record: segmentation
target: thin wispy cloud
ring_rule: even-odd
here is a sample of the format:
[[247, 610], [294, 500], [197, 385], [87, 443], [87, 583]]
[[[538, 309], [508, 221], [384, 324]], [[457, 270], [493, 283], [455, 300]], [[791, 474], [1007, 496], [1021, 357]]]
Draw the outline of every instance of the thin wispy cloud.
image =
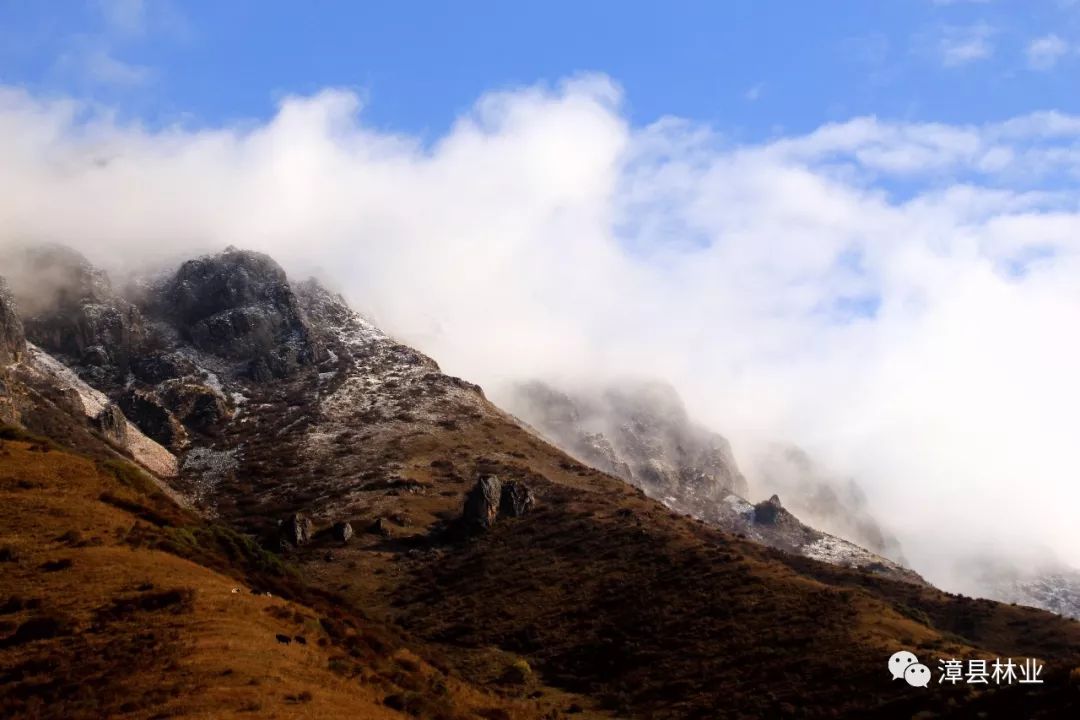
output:
[[1061, 58], [1069, 53], [1070, 47], [1064, 40], [1055, 34], [1050, 34], [1031, 40], [1026, 50], [1026, 54], [1029, 67], [1036, 70], [1048, 70], [1053, 68]]
[[110, 32], [125, 35], [140, 35], [146, 31], [148, 17], [146, 0], [97, 0], [98, 5]]
[[937, 46], [941, 62], [945, 67], [952, 68], [966, 65], [990, 58], [994, 52], [993, 37], [996, 31], [986, 23], [978, 23], [973, 25], [961, 27], [950, 26], [942, 28]]
[[149, 67], [122, 61], [110, 54], [106, 48], [95, 48], [84, 55], [80, 61], [88, 79], [96, 83], [115, 86], [128, 87], [143, 85], [151, 80], [154, 72]]
[[54, 70], [66, 77], [74, 78], [80, 85], [99, 86], [117, 90], [130, 89], [145, 85], [154, 78], [154, 71], [150, 67], [124, 61], [115, 55], [110, 43], [99, 37], [89, 36], [78, 36], [68, 41], [68, 49], [57, 57], [54, 63]]
[[122, 91], [137, 88], [153, 82], [158, 75], [158, 69], [128, 58], [147, 42], [181, 38], [187, 34], [187, 23], [175, 6], [168, 0], [92, 0], [90, 7], [97, 19], [95, 27], [69, 36], [54, 62], [54, 69], [64, 77], [76, 79], [80, 84]]

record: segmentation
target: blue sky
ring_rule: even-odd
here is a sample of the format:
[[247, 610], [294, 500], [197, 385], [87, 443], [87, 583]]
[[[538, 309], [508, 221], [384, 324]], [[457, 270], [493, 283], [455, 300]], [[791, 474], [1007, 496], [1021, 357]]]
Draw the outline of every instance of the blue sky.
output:
[[392, 3], [168, 0], [94, 0], [58, 3], [29, 0], [0, 1], [0, 84], [23, 86], [39, 94], [59, 94], [98, 100], [150, 124], [212, 125], [271, 117], [281, 95], [311, 93], [328, 86], [355, 89], [365, 100], [364, 117], [373, 126], [430, 137], [437, 136], [485, 91], [555, 80], [582, 71], [604, 72], [624, 87], [627, 116], [638, 125], [669, 114], [704, 122], [737, 140], [757, 140], [782, 133], [805, 132], [826, 122], [867, 114], [893, 119], [961, 123], [999, 120], [1037, 109], [1080, 110], [1075, 84], [1080, 38], [1080, 5], [1068, 0], [866, 0], [737, 0], [725, 2], [396, 2]]

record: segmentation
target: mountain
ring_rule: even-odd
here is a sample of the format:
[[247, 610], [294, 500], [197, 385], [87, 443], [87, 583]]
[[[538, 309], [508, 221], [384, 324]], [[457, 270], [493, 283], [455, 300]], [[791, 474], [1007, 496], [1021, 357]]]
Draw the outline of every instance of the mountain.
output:
[[826, 472], [802, 449], [790, 445], [776, 444], [766, 449], [754, 460], [757, 483], [766, 492], [778, 493], [785, 497], [787, 506], [796, 514], [822, 530], [845, 538], [873, 552], [903, 563], [903, 551], [897, 539], [887, 532], [869, 512], [866, 498], [858, 484], [851, 478], [836, 477]]
[[972, 586], [985, 589], [986, 594], [1000, 601], [1042, 608], [1075, 619], [1080, 619], [1080, 571], [1060, 563], [1043, 561], [1022, 565], [1007, 563], [995, 558], [983, 556], [969, 559], [964, 564], [965, 580]]
[[[1060, 717], [1079, 710], [1080, 624], [1042, 611], [953, 595], [867, 569], [834, 565], [762, 545], [670, 508], [629, 483], [565, 454], [488, 400], [478, 386], [442, 373], [433, 360], [384, 334], [316, 281], [295, 282], [269, 257], [235, 249], [185, 262], [168, 272], [118, 285], [70, 251], [47, 250], [1, 266], [11, 285], [0, 316], [19, 318], [23, 333], [5, 330], [3, 447], [0, 451], [0, 556], [8, 583], [0, 630], [0, 707], [5, 717], [347, 717], [496, 718], [631, 717], [651, 718], [992, 716]], [[927, 658], [1035, 657], [1045, 664], [1045, 685], [977, 688], [941, 685], [929, 691], [890, 681], [886, 661], [900, 647]], [[725, 457], [719, 445], [699, 457], [703, 468]], [[761, 511], [787, 524], [784, 510], [767, 501]]]
[[[699, 518], [715, 526], [772, 547], [830, 563], [858, 568], [913, 582], [925, 582], [917, 574], [883, 555], [899, 555], [898, 543], [886, 537], [863, 507], [855, 487], [848, 494], [856, 503], [844, 503], [828, 483], [812, 474], [809, 458], [794, 448], [770, 457], [765, 478], [772, 486], [781, 485], [786, 497], [838, 530], [837, 534], [824, 533], [804, 523], [783, 504], [777, 494], [755, 504], [746, 499], [749, 491], [726, 439], [694, 423], [673, 387], [659, 382], [624, 381], [596, 391], [564, 392], [538, 380], [516, 385], [507, 393], [507, 407], [556, 445], [587, 464], [626, 480], [673, 510]], [[866, 540], [872, 551], [846, 540], [843, 536]]]

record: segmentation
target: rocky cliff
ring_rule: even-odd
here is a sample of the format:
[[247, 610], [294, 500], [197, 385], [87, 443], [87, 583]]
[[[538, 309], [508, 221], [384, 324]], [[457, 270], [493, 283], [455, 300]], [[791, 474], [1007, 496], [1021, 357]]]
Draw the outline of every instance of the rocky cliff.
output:
[[[560, 447], [589, 464], [626, 480], [673, 509], [774, 548], [831, 563], [862, 568], [914, 582], [923, 582], [917, 574], [882, 553], [886, 549], [898, 555], [898, 546], [887, 546], [881, 533], [864, 532], [860, 536], [876, 541], [870, 550], [852, 541], [853, 536], [844, 532], [832, 534], [803, 523], [776, 495], [755, 505], [747, 499], [750, 491], [725, 438], [692, 422], [675, 389], [662, 383], [631, 381], [611, 385], [599, 391], [563, 392], [546, 383], [535, 381], [513, 387], [506, 400], [510, 409]], [[843, 531], [876, 527], [864, 510], [858, 522], [832, 524]], [[785, 487], [796, 498], [803, 497], [802, 488], [793, 482]], [[845, 507], [832, 507], [834, 515], [843, 515]]]

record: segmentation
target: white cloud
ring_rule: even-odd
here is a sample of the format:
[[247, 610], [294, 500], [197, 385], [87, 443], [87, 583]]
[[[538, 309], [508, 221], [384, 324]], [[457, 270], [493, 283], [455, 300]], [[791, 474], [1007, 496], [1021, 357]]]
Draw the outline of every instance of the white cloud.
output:
[[18, 90], [0, 90], [0, 241], [42, 239], [72, 243], [101, 263], [145, 261], [234, 245], [272, 252], [296, 273], [318, 268], [389, 330], [435, 356], [448, 371], [481, 381], [497, 396], [499, 382], [520, 377], [655, 374], [673, 381], [698, 415], [729, 436], [744, 461], [759, 443], [790, 439], [863, 484], [873, 509], [895, 529], [917, 569], [949, 587], [949, 563], [993, 540], [1005, 554], [1045, 547], [1080, 565], [1080, 529], [1075, 522], [1080, 468], [1073, 431], [1080, 423], [1080, 337], [1073, 331], [1080, 313], [1080, 208], [1075, 201], [1080, 117], [1045, 112], [987, 126], [900, 123], [862, 117], [763, 144], [731, 146], [709, 128], [669, 117], [645, 128], [630, 127], [620, 109], [619, 91], [608, 79], [591, 75], [550, 88], [532, 87], [486, 95], [432, 146], [365, 125], [355, 95], [335, 90], [285, 99], [272, 120], [236, 127], [151, 131], [73, 102], [38, 99]]
[[762, 97], [764, 86], [761, 82], [745, 90], [744, 97], [748, 102], [755, 102]]
[[151, 69], [145, 66], [125, 62], [115, 57], [103, 48], [94, 48], [89, 50], [77, 61], [86, 77], [94, 83], [117, 86], [135, 86], [144, 84], [152, 78], [153, 74]]
[[98, 0], [99, 7], [105, 19], [110, 31], [125, 35], [139, 35], [145, 32], [147, 23], [147, 8], [145, 0]]
[[942, 29], [938, 42], [938, 50], [942, 64], [946, 67], [956, 67], [987, 59], [992, 56], [994, 49], [992, 39], [995, 32], [993, 28], [984, 23], [978, 23], [969, 26], [961, 27], [948, 26]]
[[1050, 34], [1032, 40], [1028, 46], [1026, 52], [1029, 67], [1038, 70], [1047, 70], [1052, 68], [1057, 64], [1058, 60], [1069, 52], [1069, 47], [1067, 43], [1055, 34]]

